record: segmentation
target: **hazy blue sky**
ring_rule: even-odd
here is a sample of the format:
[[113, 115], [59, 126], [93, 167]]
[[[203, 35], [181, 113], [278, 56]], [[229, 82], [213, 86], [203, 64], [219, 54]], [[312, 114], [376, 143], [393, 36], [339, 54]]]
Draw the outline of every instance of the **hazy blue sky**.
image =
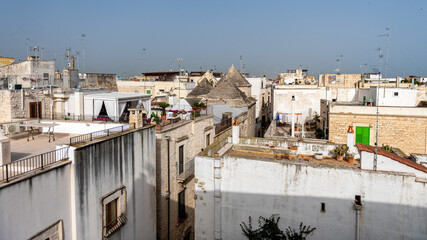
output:
[[[348, 73], [361, 73], [364, 63], [370, 69], [379, 63], [378, 52], [373, 49], [380, 47], [384, 49], [383, 64], [385, 60], [386, 38], [377, 36], [386, 33], [385, 27], [390, 28], [388, 76], [415, 74], [427, 76], [427, 0], [353, 1], [337, 0], [333, 1], [305, 0], [257, 0], [234, 1], [230, 0], [130, 1], [42, 1], [3, 1], [1, 3], [0, 40], [0, 56], [7, 56], [23, 60], [26, 56], [26, 38], [30, 45], [44, 47], [44, 59], [53, 59], [56, 53], [57, 69], [65, 67], [65, 48], [70, 47], [73, 52], [80, 51], [80, 69], [84, 70], [82, 60], [82, 33], [86, 34], [86, 70], [90, 72], [102, 72], [130, 76], [146, 71], [165, 71], [179, 68], [175, 60], [182, 57], [185, 70], [192, 71], [216, 67], [224, 72], [232, 63], [239, 67], [239, 55], [243, 56], [246, 72], [257, 75], [266, 74], [271, 77], [300, 65], [308, 69], [310, 74], [331, 73], [337, 68], [337, 56], [342, 54], [341, 71]], [[147, 52], [143, 58], [143, 47]]]

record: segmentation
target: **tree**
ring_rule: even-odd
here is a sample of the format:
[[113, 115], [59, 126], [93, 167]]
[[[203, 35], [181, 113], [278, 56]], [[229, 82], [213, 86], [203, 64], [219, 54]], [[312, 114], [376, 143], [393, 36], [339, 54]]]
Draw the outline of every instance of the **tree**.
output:
[[299, 232], [289, 227], [287, 228], [285, 233], [279, 228], [278, 223], [280, 219], [277, 215], [273, 215], [269, 218], [265, 218], [260, 216], [258, 220], [259, 228], [254, 229], [252, 225], [252, 220], [251, 216], [247, 225], [244, 221], [240, 225], [244, 235], [250, 240], [304, 240], [309, 235], [316, 229], [305, 225], [301, 222], [299, 229]]

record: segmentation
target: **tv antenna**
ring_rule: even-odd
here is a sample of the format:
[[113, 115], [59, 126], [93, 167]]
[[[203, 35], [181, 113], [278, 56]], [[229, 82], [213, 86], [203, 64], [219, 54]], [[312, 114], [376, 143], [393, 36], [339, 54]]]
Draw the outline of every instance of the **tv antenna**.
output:
[[86, 65], [85, 58], [85, 41], [86, 35], [84, 34], [81, 35], [82, 39], [82, 45], [83, 63], [82, 72], [87, 70], [86, 69], [85, 63]]
[[340, 64], [341, 58], [344, 56], [342, 55], [337, 55], [337, 61], [336, 59], [337, 63], [337, 69], [335, 71], [338, 73], [336, 74], [340, 74]]
[[[379, 35], [379, 37], [385, 36], [387, 37], [386, 48], [386, 55], [385, 72], [385, 80], [387, 80], [387, 72], [388, 68], [387, 70], [388, 64], [388, 55], [389, 39], [389, 30], [390, 30], [389, 28], [385, 28], [387, 32], [386, 34]], [[385, 86], [384, 88], [384, 98], [385, 96]]]
[[240, 73], [244, 73], [243, 72], [242, 66], [243, 68], [242, 62], [242, 58], [243, 58], [241, 54], [240, 56]]
[[379, 52], [379, 75], [377, 88], [376, 101], [376, 134], [375, 153], [373, 170], [376, 171], [377, 169], [378, 150], [378, 135], [379, 129], [378, 125], [379, 111], [379, 92], [381, 76], [381, 60], [382, 56], [381, 49], [379, 46], [376, 50]]

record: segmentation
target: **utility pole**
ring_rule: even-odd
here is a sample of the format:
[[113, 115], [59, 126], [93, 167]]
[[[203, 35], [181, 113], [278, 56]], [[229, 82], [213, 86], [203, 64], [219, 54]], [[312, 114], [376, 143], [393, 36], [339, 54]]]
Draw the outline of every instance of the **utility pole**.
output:
[[381, 48], [380, 47], [377, 49], [379, 52], [379, 72], [379, 76], [377, 88], [376, 101], [376, 141], [374, 163], [373, 170], [377, 170], [378, 149], [378, 139], [379, 125], [378, 127], [379, 122], [378, 117], [379, 119], [379, 93], [381, 74], [381, 60], [382, 56], [381, 52]]
[[84, 34], [80, 35], [82, 36], [82, 40], [83, 52], [83, 63], [82, 72], [86, 71], [85, 60], [85, 41], [86, 35]]
[[143, 59], [143, 69], [142, 69], [144, 74], [145, 74], [145, 70], [146, 72], [145, 67], [145, 60], [146, 48], [144, 48], [142, 49]]

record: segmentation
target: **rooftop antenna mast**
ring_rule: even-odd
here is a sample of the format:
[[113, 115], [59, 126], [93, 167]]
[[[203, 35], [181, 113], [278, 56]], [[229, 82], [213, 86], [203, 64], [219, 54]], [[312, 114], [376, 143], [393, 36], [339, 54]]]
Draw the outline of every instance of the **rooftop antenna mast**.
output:
[[[387, 75], [388, 59], [388, 55], [389, 39], [389, 30], [390, 30], [389, 28], [385, 28], [387, 32], [387, 34], [379, 35], [381, 38], [381, 36], [385, 36], [387, 37], [386, 52], [386, 56], [385, 71], [385, 80], [387, 80]], [[384, 98], [385, 96], [385, 85], [384, 87]]]
[[82, 49], [83, 53], [82, 51], [83, 57], [83, 64], [82, 71], [83, 73], [86, 69], [85, 62], [85, 41], [86, 35], [84, 34], [80, 35], [82, 36]]
[[70, 54], [70, 50], [72, 49], [68, 48], [66, 49], [67, 53], [66, 55], [67, 61], [67, 69], [70, 70], [70, 56], [71, 58]]
[[26, 38], [26, 44], [27, 58], [29, 55], [29, 45], [28, 47], [29, 42], [29, 38]]
[[[379, 96], [380, 78], [382, 77], [379, 77], [378, 81], [376, 99], [376, 137], [375, 150], [374, 165], [373, 167], [376, 172], [377, 169], [378, 149], [378, 138], [379, 128], [378, 124], [379, 112]], [[379, 76], [381, 76], [381, 60], [382, 56], [381, 49], [380, 47], [376, 49], [379, 53]]]
[[337, 55], [337, 61], [336, 59], [337, 63], [337, 67], [338, 67], [336, 70], [337, 74], [340, 74], [340, 59], [344, 56], [342, 55]]
[[240, 56], [240, 73], [244, 73], [243, 72], [242, 66], [243, 68], [242, 62], [242, 58], [243, 58], [241, 54]]

